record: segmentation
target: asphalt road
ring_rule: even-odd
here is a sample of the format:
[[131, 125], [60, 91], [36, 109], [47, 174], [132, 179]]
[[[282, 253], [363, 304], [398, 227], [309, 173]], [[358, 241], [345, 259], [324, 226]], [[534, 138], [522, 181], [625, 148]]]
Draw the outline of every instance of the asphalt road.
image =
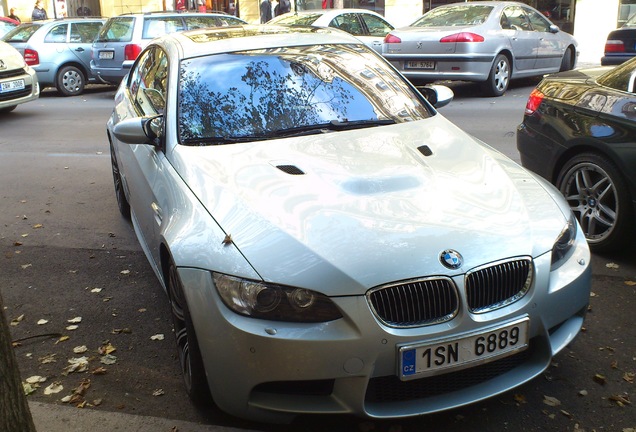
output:
[[[139, 247], [130, 224], [119, 216], [113, 192], [105, 124], [111, 109], [114, 89], [96, 86], [80, 97], [62, 98], [48, 89], [39, 100], [22, 106], [0, 119], [0, 213], [1, 231], [0, 286], [7, 319], [13, 322], [11, 328], [23, 380], [40, 375], [47, 380], [35, 385], [29, 400], [53, 404], [77, 406], [87, 409], [145, 415], [264, 431], [419, 431], [609, 431], [630, 432], [635, 428], [636, 330], [633, 321], [636, 299], [636, 251], [623, 251], [613, 256], [593, 256], [593, 293], [584, 332], [556, 358], [544, 375], [514, 390], [475, 405], [421, 418], [386, 421], [371, 421], [348, 417], [302, 417], [290, 426], [259, 425], [232, 418], [213, 408], [197, 408], [190, 403], [182, 386], [166, 298]], [[466, 130], [517, 160], [514, 132], [534, 81], [515, 84], [503, 98], [474, 98], [474, 86], [467, 84], [453, 85], [456, 99], [440, 112]], [[99, 362], [105, 352], [110, 352], [107, 363]], [[69, 395], [73, 402], [61, 401]]]

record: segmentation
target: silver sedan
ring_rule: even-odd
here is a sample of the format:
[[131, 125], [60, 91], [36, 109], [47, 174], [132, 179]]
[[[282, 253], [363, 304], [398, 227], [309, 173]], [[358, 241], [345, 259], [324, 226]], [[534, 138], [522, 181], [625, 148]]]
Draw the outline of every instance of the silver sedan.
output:
[[472, 403], [514, 388], [541, 374], [581, 330], [589, 299], [591, 269], [589, 247], [567, 203], [556, 188], [460, 130], [438, 113], [422, 94], [441, 106], [452, 98], [447, 87], [429, 88], [420, 93], [380, 56], [347, 33], [327, 28], [260, 25], [196, 30], [168, 35], [152, 41], [142, 52], [115, 95], [115, 107], [107, 125], [116, 195], [122, 215], [131, 219], [137, 237], [169, 299], [180, 361], [188, 393], [196, 399], [211, 400], [228, 413], [259, 420], [286, 421], [301, 413], [350, 414], [380, 418], [415, 416]]
[[398, 70], [415, 83], [443, 80], [461, 80], [481, 82], [485, 95], [500, 96], [504, 94], [511, 79], [535, 76], [573, 69], [578, 55], [576, 40], [569, 34], [562, 31], [538, 11], [522, 3], [501, 1], [481, 2], [459, 3], [434, 8], [410, 25], [393, 31], [386, 36], [382, 53]]

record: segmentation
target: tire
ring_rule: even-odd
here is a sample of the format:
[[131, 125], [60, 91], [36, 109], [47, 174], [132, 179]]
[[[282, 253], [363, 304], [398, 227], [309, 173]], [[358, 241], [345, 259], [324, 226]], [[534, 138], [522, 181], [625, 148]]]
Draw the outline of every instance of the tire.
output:
[[503, 95], [507, 89], [509, 84], [511, 73], [510, 61], [507, 56], [503, 54], [498, 54], [492, 66], [490, 73], [486, 81], [482, 84], [482, 88], [486, 96], [491, 96], [498, 97]]
[[114, 151], [114, 149], [111, 142], [110, 146], [111, 160], [111, 165], [113, 177], [115, 193], [119, 210], [122, 215], [127, 219], [130, 220], [131, 216], [131, 211], [129, 202], [126, 197], [122, 180], [120, 172]]
[[560, 72], [572, 70], [572, 52], [571, 48], [568, 48], [563, 56], [560, 68]]
[[74, 66], [65, 66], [59, 70], [56, 79], [56, 87], [59, 93], [60, 93], [64, 96], [73, 96], [81, 94], [83, 92], [85, 85], [85, 77], [81, 70]]
[[573, 158], [566, 163], [558, 174], [556, 185], [565, 197], [581, 226], [591, 249], [595, 252], [607, 252], [615, 250], [626, 244], [633, 236], [633, 228], [634, 212], [626, 184], [621, 174], [614, 164], [604, 157], [593, 153], [584, 153]]
[[170, 260], [168, 272], [167, 288], [171, 307], [171, 313], [181, 369], [187, 393], [196, 404], [207, 405], [212, 401], [198, 342], [179, 276], [174, 262]]
[[14, 110], [18, 106], [16, 105], [12, 105], [14, 106], [10, 106], [0, 109], [0, 114], [3, 114], [8, 113]]

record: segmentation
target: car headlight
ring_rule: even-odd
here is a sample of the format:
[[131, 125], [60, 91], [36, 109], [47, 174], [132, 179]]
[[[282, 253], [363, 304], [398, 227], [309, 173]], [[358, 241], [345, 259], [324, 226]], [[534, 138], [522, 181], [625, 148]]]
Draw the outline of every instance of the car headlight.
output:
[[577, 230], [577, 224], [573, 214], [571, 214], [566, 225], [561, 232], [552, 249], [551, 270], [554, 270], [561, 266], [566, 260], [574, 244]]
[[311, 290], [289, 287], [234, 277], [213, 272], [213, 279], [216, 287], [225, 305], [235, 312], [251, 317], [270, 320], [293, 322], [303, 322], [312, 323], [329, 321], [341, 318], [342, 314], [331, 300], [326, 296]]

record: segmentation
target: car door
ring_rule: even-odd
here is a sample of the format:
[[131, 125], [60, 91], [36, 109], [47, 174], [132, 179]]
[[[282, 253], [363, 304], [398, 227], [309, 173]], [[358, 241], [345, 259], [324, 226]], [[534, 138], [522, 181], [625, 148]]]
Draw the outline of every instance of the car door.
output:
[[79, 22], [70, 24], [70, 32], [68, 42], [68, 48], [83, 65], [86, 71], [90, 71], [90, 67], [92, 44], [99, 31], [102, 26], [102, 22]]
[[565, 47], [561, 41], [558, 32], [551, 31], [551, 23], [543, 17], [540, 13], [528, 8], [523, 8], [527, 15], [531, 23], [533, 30], [536, 35], [538, 42], [538, 46], [537, 59], [535, 63], [535, 69], [554, 71], [559, 71], [561, 64], [562, 58], [565, 52]]
[[394, 27], [382, 18], [368, 13], [362, 13], [358, 16], [362, 21], [365, 27], [365, 35], [360, 38], [368, 46], [369, 46], [377, 52], [381, 54], [382, 50], [383, 41], [385, 37]]
[[[139, 232], [143, 238], [142, 245], [148, 257], [153, 259], [155, 263], [159, 263], [158, 235], [163, 219], [163, 215], [159, 200], [155, 192], [157, 185], [163, 183], [157, 179], [161, 176], [167, 162], [165, 156], [163, 142], [159, 142], [155, 145], [143, 144], [134, 145], [124, 144], [119, 145], [119, 162], [123, 167], [129, 194], [131, 209]], [[135, 117], [157, 116], [164, 113], [166, 96], [168, 68], [168, 61], [166, 53], [157, 47], [152, 47], [142, 53], [130, 73], [130, 77], [128, 81], [129, 98], [125, 103], [129, 106], [118, 109], [118, 112]]]
[[521, 72], [531, 70], [535, 65], [538, 48], [538, 41], [526, 14], [520, 6], [509, 6], [503, 9], [500, 21], [503, 33], [508, 36], [512, 48], [514, 69]]

